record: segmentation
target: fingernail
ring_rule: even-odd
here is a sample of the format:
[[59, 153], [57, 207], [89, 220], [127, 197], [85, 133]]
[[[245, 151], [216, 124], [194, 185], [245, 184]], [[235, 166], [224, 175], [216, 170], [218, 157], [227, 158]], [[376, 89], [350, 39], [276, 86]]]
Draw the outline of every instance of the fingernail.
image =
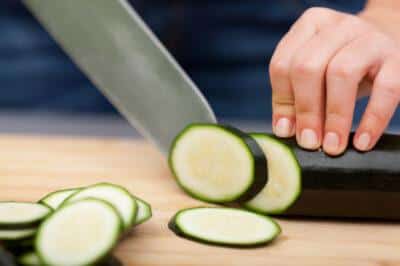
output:
[[314, 130], [308, 129], [304, 129], [301, 134], [300, 143], [302, 147], [309, 149], [314, 149], [318, 147], [318, 142], [316, 132], [315, 134]]
[[367, 133], [362, 133], [358, 138], [357, 142], [356, 140], [356, 145], [358, 149], [363, 150], [367, 150], [370, 144], [370, 139], [371, 141], [370, 135]]
[[276, 124], [275, 127], [275, 134], [280, 137], [289, 137], [292, 130], [291, 128], [292, 126], [290, 120], [286, 118], [280, 118]]
[[337, 134], [333, 132], [329, 132], [325, 134], [323, 145], [324, 150], [325, 150], [329, 152], [336, 152], [339, 147], [339, 139], [338, 134]]

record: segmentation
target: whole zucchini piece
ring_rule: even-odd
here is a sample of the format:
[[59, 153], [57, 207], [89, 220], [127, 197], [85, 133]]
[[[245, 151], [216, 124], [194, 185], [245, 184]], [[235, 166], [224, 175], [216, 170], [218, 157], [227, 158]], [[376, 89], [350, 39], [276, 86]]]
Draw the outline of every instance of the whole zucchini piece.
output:
[[284, 214], [308, 216], [381, 218], [390, 219], [400, 219], [400, 211], [399, 207], [400, 197], [400, 135], [384, 134], [374, 149], [368, 152], [360, 152], [349, 146], [345, 153], [337, 157], [328, 156], [322, 151], [307, 151], [299, 148], [294, 140], [281, 140], [293, 148], [300, 165], [302, 173], [302, 194], [293, 205]]

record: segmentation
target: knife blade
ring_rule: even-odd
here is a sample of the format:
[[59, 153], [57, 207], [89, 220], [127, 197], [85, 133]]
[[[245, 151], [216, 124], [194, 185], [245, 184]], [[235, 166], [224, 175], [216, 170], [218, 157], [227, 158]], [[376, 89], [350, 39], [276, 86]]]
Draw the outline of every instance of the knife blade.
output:
[[171, 142], [178, 132], [189, 123], [196, 122], [216, 122], [215, 116], [203, 95], [166, 49], [146, 25], [133, 8], [126, 0], [99, 0], [93, 1], [83, 0], [24, 0], [25, 5], [49, 32], [71, 58], [93, 83], [109, 100], [124, 117], [144, 136], [152, 141], [165, 153], [169, 148]]

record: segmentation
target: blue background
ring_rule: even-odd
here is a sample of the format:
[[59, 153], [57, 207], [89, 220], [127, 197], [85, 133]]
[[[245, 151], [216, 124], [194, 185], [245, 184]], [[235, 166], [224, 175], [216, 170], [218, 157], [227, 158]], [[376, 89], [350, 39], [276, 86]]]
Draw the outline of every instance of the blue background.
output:
[[[267, 70], [269, 59], [277, 43], [295, 20], [306, 9], [312, 6], [323, 6], [354, 13], [363, 8], [364, 0], [349, 1], [345, 0], [318, 1], [306, 0], [288, 0], [274, 1], [262, 0], [243, 1], [213, 0], [191, 1], [187, 0], [175, 1], [155, 1], [137, 0], [131, 1], [134, 6], [204, 93], [219, 117], [269, 120], [271, 116], [270, 100], [271, 96]], [[79, 113], [103, 113], [115, 111], [107, 101], [88, 81], [22, 5], [19, 1], [3, 0], [0, 5], [0, 109], [12, 109], [42, 111], [61, 111]], [[356, 108], [358, 118], [365, 105], [365, 101]], [[399, 110], [393, 122], [400, 125]]]

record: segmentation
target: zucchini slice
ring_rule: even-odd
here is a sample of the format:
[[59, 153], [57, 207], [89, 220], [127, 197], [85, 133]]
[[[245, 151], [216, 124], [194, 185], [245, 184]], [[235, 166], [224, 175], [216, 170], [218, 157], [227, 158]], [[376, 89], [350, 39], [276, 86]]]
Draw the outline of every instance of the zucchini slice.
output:
[[139, 225], [139, 224], [143, 223], [152, 217], [152, 210], [150, 204], [149, 204], [145, 201], [135, 196], [132, 196], [135, 198], [138, 208], [136, 217], [135, 221], [135, 225]]
[[267, 165], [265, 155], [255, 140], [248, 135], [232, 127], [212, 124], [192, 124], [185, 128], [175, 139], [172, 145], [169, 157], [169, 165], [178, 183], [182, 189], [192, 196], [201, 200], [214, 203], [241, 202], [249, 200], [257, 194], [263, 188], [267, 181]]
[[198, 207], [196, 208], [184, 209], [178, 212], [171, 220], [168, 227], [177, 235], [188, 239], [211, 244], [229, 246], [248, 247], [262, 245], [272, 241], [279, 235], [281, 231], [280, 226], [269, 217], [254, 213], [244, 210], [231, 208], [211, 207]]
[[126, 229], [130, 228], [134, 223], [136, 218], [137, 210], [137, 205], [136, 201], [130, 193], [124, 188], [120, 186], [112, 184], [106, 183], [100, 183], [82, 189], [68, 197], [63, 203], [66, 204], [87, 198], [96, 198], [104, 200], [111, 204], [118, 212], [121, 217], [123, 221], [124, 227]]
[[51, 213], [51, 209], [44, 205], [38, 203], [20, 202], [0, 202], [0, 229], [8, 229], [25, 228], [34, 226], [38, 224], [47, 216]]
[[43, 263], [40, 259], [38, 255], [33, 251], [31, 251], [23, 254], [18, 257], [18, 261], [19, 265], [28, 266], [38, 266], [43, 265]]
[[39, 200], [39, 202], [48, 206], [55, 210], [56, 209], [62, 204], [64, 200], [81, 189], [82, 188], [73, 188], [69, 189], [66, 189], [60, 190], [47, 194], [46, 196]]
[[29, 238], [35, 235], [37, 230], [36, 228], [29, 228], [27, 229], [1, 229], [0, 232], [0, 240], [21, 240]]
[[266, 214], [280, 214], [287, 210], [296, 200], [299, 196], [301, 192], [301, 169], [295, 154], [290, 147], [271, 136], [260, 133], [250, 134], [258, 143], [263, 150], [268, 160], [268, 183], [258, 195], [245, 204], [245, 207], [254, 211]]
[[115, 245], [120, 234], [122, 220], [113, 206], [105, 201], [92, 198], [87, 198], [61, 207], [40, 225], [35, 241], [35, 250], [38, 255], [45, 265], [93, 265], [105, 258]]

